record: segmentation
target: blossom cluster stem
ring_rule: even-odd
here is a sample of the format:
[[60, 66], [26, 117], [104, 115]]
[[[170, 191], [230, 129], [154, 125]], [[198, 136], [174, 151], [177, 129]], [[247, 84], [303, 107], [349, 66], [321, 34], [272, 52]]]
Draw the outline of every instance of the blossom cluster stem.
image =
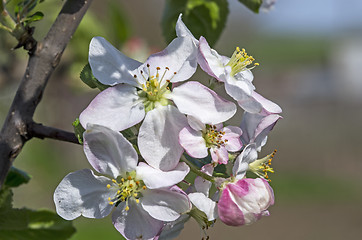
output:
[[190, 168], [191, 171], [193, 172], [197, 175], [211, 182], [214, 182], [215, 181], [214, 177], [211, 176], [206, 174], [207, 173], [202, 172], [192, 163], [183, 155], [181, 156], [181, 160], [187, 164]]

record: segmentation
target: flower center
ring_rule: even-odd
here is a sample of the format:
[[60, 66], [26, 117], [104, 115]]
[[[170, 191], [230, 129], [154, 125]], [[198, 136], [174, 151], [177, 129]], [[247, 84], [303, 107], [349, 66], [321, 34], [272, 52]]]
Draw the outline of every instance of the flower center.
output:
[[[151, 65], [147, 64], [148, 72], [148, 79], [144, 78], [143, 71], [140, 72], [145, 81], [146, 79], [146, 83], [142, 84], [142, 89], [138, 93], [139, 97], [143, 100], [146, 112], [150, 111], [159, 105], [165, 106], [171, 103], [169, 101], [165, 96], [171, 92], [169, 87], [170, 81], [169, 79], [165, 80], [164, 79], [166, 72], [170, 70], [167, 66], [161, 76], [159, 72], [161, 71], [160, 67], [156, 67], [156, 76], [150, 74], [150, 66]], [[133, 76], [137, 79], [137, 74]], [[173, 73], [176, 74], [176, 72]]]
[[259, 65], [259, 63], [254, 63], [254, 66], [247, 68], [248, 65], [252, 64], [252, 63], [255, 59], [247, 54], [244, 48], [241, 51], [239, 47], [236, 47], [236, 49], [233, 54], [229, 61], [226, 65], [231, 67], [231, 73], [229, 73], [233, 76], [237, 73], [245, 70], [246, 69], [253, 69], [254, 67]]
[[277, 150], [274, 150], [273, 153], [272, 153], [261, 159], [259, 159], [249, 164], [249, 170], [251, 171], [258, 176], [264, 178], [269, 181], [271, 181], [269, 178], [268, 173], [274, 173], [274, 172], [273, 168], [270, 167], [271, 165], [272, 160]]
[[208, 148], [215, 147], [220, 148], [221, 146], [225, 146], [228, 140], [226, 139], [222, 139], [225, 132], [219, 131], [216, 130], [216, 126], [214, 125], [206, 125], [206, 128], [203, 133], [203, 138], [205, 139], [206, 145]]
[[129, 210], [128, 201], [130, 198], [134, 199], [136, 203], [139, 203], [139, 199], [142, 195], [142, 191], [146, 189], [146, 187], [143, 182], [144, 181], [136, 180], [136, 171], [132, 171], [134, 172], [126, 173], [126, 178], [120, 178], [118, 182], [116, 179], [112, 179], [112, 184], [107, 184], [106, 188], [111, 189], [117, 189], [117, 193], [115, 197], [113, 198], [108, 197], [108, 201], [110, 205], [115, 205], [116, 207], [122, 202], [126, 202], [126, 205], [125, 210], [127, 211]]

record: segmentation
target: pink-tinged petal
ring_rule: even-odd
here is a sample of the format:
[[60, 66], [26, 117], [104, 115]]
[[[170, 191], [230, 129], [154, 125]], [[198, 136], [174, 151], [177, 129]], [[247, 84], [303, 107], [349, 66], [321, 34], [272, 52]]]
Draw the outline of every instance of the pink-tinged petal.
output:
[[226, 148], [221, 146], [220, 148], [214, 147], [216, 148], [211, 148], [210, 151], [212, 159], [213, 162], [221, 164], [227, 164], [229, 159], [228, 154], [228, 150], [227, 152]]
[[69, 174], [63, 179], [57, 187], [54, 193], [54, 201], [58, 215], [67, 220], [72, 220], [82, 215], [88, 218], [102, 218], [108, 215], [114, 207], [108, 204], [108, 197], [115, 198], [117, 189], [108, 189], [106, 184], [112, 184], [111, 180], [105, 177], [94, 175], [92, 171], [88, 169], [84, 169]]
[[142, 207], [154, 218], [164, 221], [173, 221], [180, 217], [181, 214], [185, 214], [191, 210], [191, 204], [187, 196], [184, 192], [180, 192], [179, 190], [171, 189], [153, 189], [151, 190], [145, 190], [143, 193], [143, 197], [141, 203]]
[[245, 220], [245, 224], [250, 224], [258, 220], [264, 213], [271, 204], [274, 203], [274, 196], [270, 187], [266, 180], [259, 178], [257, 179], [243, 179], [236, 182], [236, 184], [229, 184], [228, 187], [231, 186], [230, 191], [233, 195], [233, 199], [243, 213]]
[[277, 114], [282, 112], [282, 109], [275, 103], [265, 98], [256, 92], [254, 92], [253, 91], [252, 96], [256, 101], [260, 103], [263, 109], [263, 110], [262, 114], [266, 115], [275, 113]]
[[272, 114], [265, 116], [258, 114], [253, 114], [245, 112], [242, 119], [241, 128], [243, 132], [241, 139], [244, 144], [247, 144], [251, 142], [254, 142], [258, 151], [260, 151], [261, 147], [265, 145], [268, 133], [272, 130], [276, 123], [281, 117], [280, 115], [276, 114]]
[[88, 124], [87, 129], [83, 134], [84, 140], [84, 151], [90, 164], [97, 172], [111, 176], [115, 178], [120, 175], [125, 176], [125, 172], [130, 172], [136, 169], [138, 158], [137, 153], [130, 142], [120, 133], [103, 126]]
[[206, 147], [206, 143], [202, 135], [201, 131], [196, 131], [188, 127], [185, 127], [180, 131], [179, 136], [179, 142], [180, 144], [190, 156], [197, 158], [205, 158], [208, 154], [208, 148]]
[[157, 220], [153, 218], [143, 209], [141, 205], [136, 203], [132, 200], [128, 200], [129, 208], [128, 212], [125, 209], [125, 204], [123, 201], [116, 209], [112, 215], [112, 220], [113, 224], [118, 231], [127, 239], [133, 240], [134, 239], [150, 240], [157, 236], [161, 230], [164, 224], [163, 221]]
[[244, 214], [243, 213], [235, 203], [232, 199], [231, 194], [228, 188], [226, 187], [222, 192], [222, 193], [217, 206], [218, 208], [218, 214], [221, 221], [226, 224], [232, 226], [240, 226], [245, 224]]
[[240, 150], [242, 146], [242, 143], [240, 137], [242, 133], [242, 131], [240, 128], [233, 126], [229, 126], [222, 129], [222, 131], [226, 133], [223, 135], [223, 139], [228, 141], [227, 142], [225, 145], [225, 148], [230, 152], [235, 152]]
[[245, 110], [246, 112], [253, 113], [257, 113], [265, 116], [270, 114], [277, 113], [281, 113], [282, 111], [280, 107], [276, 104], [269, 100], [263, 97], [259, 94], [254, 91], [252, 91], [251, 95], [242, 99], [236, 99], [238, 102], [239, 106]]
[[144, 118], [145, 112], [143, 103], [139, 99], [136, 88], [127, 85], [121, 84], [116, 86], [108, 88], [97, 95], [89, 105], [81, 114], [79, 118], [82, 125], [85, 129], [88, 123], [96, 124], [106, 126], [116, 131], [121, 131], [130, 127], [138, 123]]
[[252, 143], [252, 144], [247, 145], [235, 161], [232, 171], [233, 175], [236, 179], [242, 179], [245, 175], [245, 174], [249, 167], [249, 164], [257, 159], [257, 154], [256, 145]]
[[138, 178], [143, 180], [147, 188], [151, 189], [160, 188], [170, 187], [182, 181], [189, 172], [189, 168], [186, 163], [182, 162], [183, 163], [178, 163], [176, 167], [172, 170], [168, 171], [164, 171], [154, 168], [150, 166], [145, 163], [140, 162], [136, 170]]
[[227, 71], [226, 73], [225, 68], [223, 63], [223, 59], [215, 50], [211, 49], [205, 38], [201, 36], [199, 42], [199, 49], [198, 62], [200, 66], [206, 73], [220, 81], [224, 82], [227, 76], [226, 77]]
[[195, 38], [191, 32], [183, 22], [182, 19], [182, 13], [181, 13], [178, 18], [177, 22], [176, 23], [176, 33], [177, 37], [190, 37], [196, 45], [197, 45], [199, 41]]
[[179, 86], [174, 88], [172, 93], [171, 98], [177, 106], [180, 111], [185, 114], [190, 115], [195, 117], [205, 124], [216, 124], [221, 123], [231, 118], [236, 112], [236, 108], [235, 104], [229, 101], [225, 100], [219, 96], [213, 91], [201, 84], [194, 81], [190, 81]]
[[133, 77], [131, 72], [139, 67], [141, 63], [128, 57], [124, 55], [110, 44], [110, 43], [101, 37], [94, 37], [91, 41], [89, 49], [89, 62], [94, 76], [102, 83], [106, 85], [115, 85], [119, 83], [125, 83], [134, 86], [138, 86], [138, 84]]
[[[210, 181], [208, 181], [201, 177], [197, 176], [195, 179], [194, 183], [195, 189], [197, 192], [201, 192], [202, 193], [206, 196], [208, 197], [209, 195], [209, 191], [212, 185]], [[201, 168], [201, 172], [203, 172], [207, 174], [208, 175], [212, 176], [212, 174], [214, 170], [214, 168], [212, 164], [206, 164]]]
[[206, 128], [204, 123], [203, 123], [198, 119], [190, 115], [187, 116], [188, 123], [193, 130], [200, 131], [205, 130], [205, 128]]
[[138, 144], [141, 154], [148, 164], [155, 168], [167, 171], [174, 169], [178, 163], [181, 156], [184, 150], [179, 143], [179, 133], [181, 129], [187, 126], [187, 118], [177, 110], [174, 106], [169, 105], [167, 106], [158, 107], [147, 113], [146, 117], [139, 130]]
[[[165, 83], [166, 80], [170, 80], [172, 82], [176, 82], [183, 81], [188, 79], [195, 73], [197, 66], [197, 48], [191, 38], [187, 37], [180, 37], [174, 39], [164, 50], [158, 53], [152, 55], [147, 59], [143, 65], [139, 67], [137, 76], [140, 75], [141, 70], [145, 76], [149, 72], [151, 76], [156, 76], [157, 71], [156, 69], [158, 66], [161, 70], [159, 71], [160, 77], [163, 76], [163, 80], [161, 84]], [[165, 70], [168, 68], [170, 70]], [[149, 68], [146, 66], [149, 65]]]
[[204, 195], [203, 193], [196, 192], [194, 193], [190, 193], [188, 196], [191, 202], [200, 210], [205, 213], [209, 221], [212, 221], [218, 217], [217, 210], [217, 203]]

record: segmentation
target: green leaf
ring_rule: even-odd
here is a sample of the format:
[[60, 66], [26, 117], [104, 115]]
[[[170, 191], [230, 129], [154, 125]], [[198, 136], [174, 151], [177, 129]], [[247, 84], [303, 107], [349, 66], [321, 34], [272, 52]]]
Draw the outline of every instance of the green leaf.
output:
[[28, 183], [31, 177], [29, 174], [24, 171], [21, 170], [14, 167], [11, 167], [9, 172], [5, 181], [5, 185], [9, 187], [17, 187], [22, 184], [27, 183]]
[[69, 239], [72, 234], [75, 233], [75, 229], [72, 225], [72, 221], [67, 221], [63, 219], [56, 214], [50, 211], [46, 210], [40, 210], [36, 211], [28, 209], [0, 209], [0, 232], [1, 240], [34, 240], [45, 239], [60, 240]]
[[244, 4], [244, 5], [252, 11], [256, 13], [259, 13], [259, 10], [261, 5], [263, 1], [264, 0], [240, 0], [238, 1]]
[[101, 83], [93, 76], [91, 68], [88, 62], [84, 67], [80, 74], [80, 76], [81, 80], [91, 88], [97, 88], [101, 90], [102, 91], [109, 87], [110, 86], [105, 85]]
[[80, 123], [79, 118], [78, 118], [71, 124], [73, 125], [75, 134], [80, 144], [83, 144], [83, 134], [85, 130]]
[[3, 186], [3, 187], [0, 191], [0, 212], [6, 209], [8, 209], [12, 208], [12, 198], [13, 194], [10, 188], [9, 187]]
[[29, 16], [26, 18], [21, 21], [28, 23], [27, 24], [37, 21], [41, 20], [44, 16], [44, 14], [43, 13], [38, 11], [39, 12], [34, 13], [33, 15]]
[[167, 0], [162, 19], [162, 23], [163, 35], [169, 43], [175, 36], [175, 27], [179, 14], [183, 12], [182, 20], [198, 40], [201, 35], [205, 37], [210, 45], [214, 45], [219, 38], [226, 24], [228, 13], [229, 13], [227, 0]]

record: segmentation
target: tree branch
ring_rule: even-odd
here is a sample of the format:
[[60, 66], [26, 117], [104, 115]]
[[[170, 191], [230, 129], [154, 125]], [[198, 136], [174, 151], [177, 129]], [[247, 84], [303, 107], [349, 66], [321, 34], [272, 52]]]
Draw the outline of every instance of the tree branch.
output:
[[27, 128], [28, 130], [28, 134], [34, 137], [41, 138], [39, 139], [49, 138], [58, 140], [63, 141], [79, 144], [78, 140], [73, 132], [69, 132], [59, 129], [42, 125], [42, 124], [37, 123], [33, 122], [29, 124], [28, 124]]
[[0, 138], [0, 186], [2, 185], [12, 163], [20, 152], [24, 144], [34, 136], [29, 131], [28, 127], [32, 120], [35, 110], [41, 99], [44, 90], [49, 78], [58, 64], [64, 50], [92, 1], [93, 0], [67, 0], [63, 6], [57, 18], [50, 29], [47, 35], [42, 42], [38, 42], [35, 51], [30, 55], [25, 73], [17, 91], [1, 131]]

